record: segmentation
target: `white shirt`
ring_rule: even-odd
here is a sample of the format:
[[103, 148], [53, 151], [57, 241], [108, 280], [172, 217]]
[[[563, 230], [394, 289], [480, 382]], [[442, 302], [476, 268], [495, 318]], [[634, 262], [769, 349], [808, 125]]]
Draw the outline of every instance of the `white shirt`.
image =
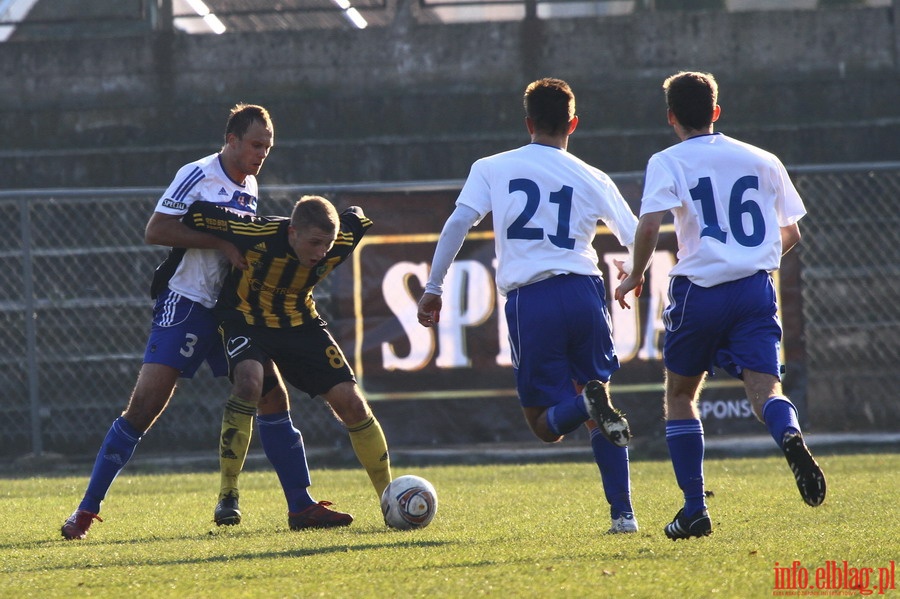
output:
[[598, 265], [598, 257], [593, 245], [598, 220], [602, 220], [624, 247], [633, 244], [637, 219], [608, 175], [562, 149], [538, 144], [530, 144], [519, 148], [484, 158], [475, 162], [456, 202], [457, 206], [467, 206], [478, 213], [477, 223], [492, 211], [497, 261], [497, 285], [501, 293], [560, 274], [602, 275]]
[[[205, 201], [226, 205], [236, 210], [256, 214], [258, 189], [256, 178], [251, 175], [247, 176], [243, 185], [236, 183], [229, 178], [222, 167], [218, 152], [181, 167], [172, 182], [158, 202], [155, 211], [164, 214], [185, 215], [194, 201]], [[168, 284], [172, 291], [210, 308], [214, 306], [229, 264], [227, 259], [218, 250], [204, 249], [188, 249]]]
[[696, 285], [709, 287], [749, 276], [760, 270], [772, 271], [779, 268], [782, 250], [780, 227], [793, 225], [806, 214], [803, 203], [780, 160], [771, 153], [721, 134], [711, 134], [690, 138], [652, 156], [648, 163], [640, 214], [672, 210], [678, 246], [677, 262], [670, 276], [686, 275]]

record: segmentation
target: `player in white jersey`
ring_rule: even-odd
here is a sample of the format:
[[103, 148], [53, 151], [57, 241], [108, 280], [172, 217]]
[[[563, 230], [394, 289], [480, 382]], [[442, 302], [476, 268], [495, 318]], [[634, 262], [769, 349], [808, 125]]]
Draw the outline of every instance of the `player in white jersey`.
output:
[[702, 383], [717, 366], [742, 379], [755, 414], [765, 425], [785, 455], [804, 501], [815, 508], [825, 500], [825, 477], [803, 441], [796, 409], [782, 391], [779, 349], [782, 331], [777, 314], [776, 294], [770, 273], [780, 267], [781, 256], [800, 241], [798, 221], [807, 213], [781, 161], [771, 153], [712, 131], [719, 114], [717, 83], [711, 74], [684, 71], [667, 78], [663, 85], [668, 107], [668, 120], [681, 142], [652, 156], [648, 163], [631, 275], [623, 275], [614, 297], [624, 307], [629, 307], [625, 296], [632, 290], [639, 296], [644, 272], [655, 249], [662, 220], [669, 211], [673, 212], [678, 247], [677, 262], [671, 273], [669, 304], [665, 311], [666, 437], [677, 481], [684, 495], [684, 505], [663, 531], [673, 540], [711, 534], [703, 480], [704, 437], [697, 404]]
[[[64, 523], [61, 534], [68, 539], [83, 539], [94, 519], [99, 520], [100, 506], [114, 479], [132, 456], [138, 442], [165, 409], [180, 377], [191, 378], [204, 361], [208, 362], [215, 376], [223, 376], [228, 373], [217, 319], [212, 312], [228, 263], [240, 268], [248, 268], [242, 254], [233, 244], [210, 234], [191, 230], [180, 221], [192, 202], [202, 200], [224, 204], [239, 210], [255, 213], [258, 193], [256, 178], [274, 142], [274, 129], [268, 112], [261, 106], [239, 104], [232, 109], [226, 125], [225, 142], [221, 151], [182, 167], [159, 201], [145, 229], [145, 242], [174, 248], [154, 275], [151, 294], [156, 301], [151, 329], [137, 381], [124, 413], [113, 422], [98, 453], [85, 494], [78, 508]], [[267, 401], [260, 404], [277, 413], [287, 410], [287, 392], [274, 367], [270, 364]], [[236, 497], [236, 480], [246, 454], [246, 444], [237, 459], [223, 460], [223, 487], [228, 482]], [[241, 434], [229, 433], [229, 443], [239, 445]]]
[[506, 298], [505, 308], [517, 388], [524, 415], [533, 433], [544, 442], [555, 442], [587, 422], [594, 455], [599, 468], [612, 520], [611, 533], [637, 532], [631, 500], [627, 444], [631, 434], [624, 416], [612, 406], [608, 389], [609, 378], [619, 366], [612, 339], [604, 283], [593, 243], [598, 222], [602, 220], [625, 247], [631, 245], [637, 220], [609, 176], [567, 152], [568, 137], [578, 125], [574, 95], [565, 81], [547, 78], [532, 82], [525, 90], [525, 121], [532, 143], [475, 162], [438, 241], [429, 279], [418, 305], [418, 321], [425, 327], [438, 325], [443, 281], [469, 230], [492, 211], [497, 259], [497, 287]]
[[[182, 167], [160, 199], [148, 224], [148, 241], [158, 245], [165, 245], [160, 238], [167, 239], [165, 230], [161, 235], [156, 230], [172, 227], [180, 230], [181, 220], [195, 201], [215, 202], [243, 212], [256, 214], [258, 198], [258, 186], [255, 176], [247, 174], [242, 183], [235, 182], [226, 173], [219, 153], [215, 153]], [[229, 260], [220, 249], [202, 249], [187, 245], [194, 242], [190, 239], [174, 239], [181, 244], [172, 252], [178, 255], [163, 263], [155, 278], [152, 293], [154, 299], [167, 286], [169, 291], [208, 308], [214, 307]]]

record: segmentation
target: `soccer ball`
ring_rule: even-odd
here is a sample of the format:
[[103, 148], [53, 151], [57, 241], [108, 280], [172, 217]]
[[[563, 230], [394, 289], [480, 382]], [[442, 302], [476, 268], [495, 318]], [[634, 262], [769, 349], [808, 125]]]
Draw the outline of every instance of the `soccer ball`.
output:
[[431, 522], [437, 512], [438, 500], [435, 489], [431, 483], [423, 478], [412, 475], [404, 475], [393, 480], [385, 489], [381, 498], [381, 507], [385, 523], [389, 527], [401, 530], [424, 528]]

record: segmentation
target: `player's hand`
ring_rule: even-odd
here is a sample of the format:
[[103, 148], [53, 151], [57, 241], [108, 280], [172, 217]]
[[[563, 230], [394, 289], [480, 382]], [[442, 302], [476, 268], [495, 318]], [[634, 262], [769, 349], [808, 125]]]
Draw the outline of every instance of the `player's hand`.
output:
[[626, 302], [626, 296], [630, 291], [634, 291], [635, 299], [641, 296], [644, 279], [643, 275], [636, 277], [633, 275], [629, 275], [624, 278], [619, 286], [615, 291], [614, 298], [623, 309], [630, 309], [631, 305]]
[[230, 262], [233, 267], [239, 270], [247, 270], [249, 265], [241, 251], [232, 243], [224, 240], [220, 250]]
[[440, 311], [442, 307], [442, 301], [441, 296], [430, 293], [424, 293], [418, 304], [417, 318], [419, 323], [425, 327], [432, 327], [436, 326], [440, 318]]
[[633, 265], [630, 258], [626, 261], [618, 260], [614, 259], [613, 262], [618, 271], [617, 274], [617, 280], [621, 281], [629, 275], [630, 275], [633, 269]]

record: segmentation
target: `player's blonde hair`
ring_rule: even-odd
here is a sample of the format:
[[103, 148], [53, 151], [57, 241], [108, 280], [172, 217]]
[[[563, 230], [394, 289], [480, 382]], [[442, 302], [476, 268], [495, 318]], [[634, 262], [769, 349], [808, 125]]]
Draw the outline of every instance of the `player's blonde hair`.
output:
[[291, 226], [298, 230], [310, 227], [316, 228], [332, 234], [338, 230], [340, 221], [337, 210], [331, 202], [322, 196], [312, 195], [303, 195], [296, 203], [291, 214]]

